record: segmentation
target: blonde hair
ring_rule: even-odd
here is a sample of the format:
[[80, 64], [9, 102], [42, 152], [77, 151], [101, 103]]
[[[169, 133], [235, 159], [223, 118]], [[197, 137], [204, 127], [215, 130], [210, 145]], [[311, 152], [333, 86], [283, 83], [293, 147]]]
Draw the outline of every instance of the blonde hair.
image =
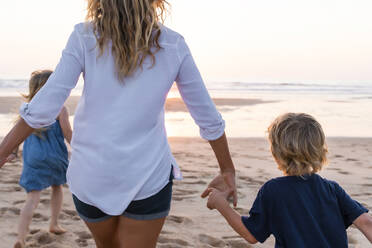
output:
[[[37, 93], [45, 84], [49, 78], [53, 71], [49, 70], [40, 70], [32, 72], [29, 82], [29, 93], [27, 94], [22, 94], [22, 95], [26, 102], [30, 102]], [[46, 128], [43, 128], [39, 129], [35, 129], [34, 134], [41, 138], [42, 138], [42, 132], [46, 130]]]
[[88, 0], [87, 15], [86, 19], [92, 22], [94, 33], [96, 37], [101, 57], [108, 45], [108, 41], [112, 41], [112, 53], [114, 56], [118, 76], [121, 80], [125, 77], [130, 76], [140, 67], [142, 67], [144, 61], [147, 56], [151, 57], [153, 65], [155, 64], [155, 53], [160, 50], [159, 39], [161, 33], [159, 21], [164, 21], [164, 17], [166, 12], [166, 5], [168, 4], [166, 0]]
[[286, 175], [293, 176], [300, 176], [315, 173], [321, 170], [323, 166], [327, 163], [327, 146], [325, 140], [325, 136], [321, 126], [312, 116], [304, 113], [286, 113], [276, 118], [268, 129], [269, 135], [269, 139], [271, 146], [271, 152], [278, 164], [279, 169], [283, 171]]

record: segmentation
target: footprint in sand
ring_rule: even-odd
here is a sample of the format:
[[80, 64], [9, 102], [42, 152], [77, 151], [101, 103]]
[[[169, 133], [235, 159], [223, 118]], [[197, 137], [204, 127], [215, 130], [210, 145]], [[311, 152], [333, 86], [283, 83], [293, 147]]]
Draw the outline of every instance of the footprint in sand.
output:
[[248, 242], [241, 238], [236, 238], [238, 239], [233, 239], [225, 240], [225, 242], [229, 244], [229, 247], [234, 248], [250, 248], [254, 246], [249, 245]]
[[79, 238], [75, 240], [75, 243], [80, 247], [84, 247], [88, 246], [88, 243], [86, 239], [81, 239]]
[[2, 207], [4, 208], [0, 208], [0, 216], [1, 216], [8, 212], [16, 215], [19, 215], [21, 210], [19, 208], [13, 207]]
[[48, 221], [49, 219], [50, 218], [41, 214], [42, 213], [35, 212], [33, 215], [33, 220], [38, 221]]
[[4, 180], [3, 183], [6, 184], [18, 184], [18, 179], [12, 179], [8, 180]]
[[351, 162], [355, 162], [360, 160], [352, 158], [348, 158], [344, 161]]
[[158, 243], [164, 245], [160, 247], [186, 247], [191, 245], [186, 241], [178, 238], [171, 238], [163, 236], [160, 236], [158, 240]]
[[48, 205], [50, 204], [50, 199], [49, 199], [43, 198], [45, 199], [41, 199], [40, 202], [41, 204]]
[[205, 185], [208, 183], [202, 180], [198, 180], [196, 181], [186, 181], [182, 182], [182, 184], [195, 185]]
[[185, 224], [187, 225], [192, 224], [192, 220], [190, 218], [186, 217], [171, 215], [167, 217], [166, 222], [181, 224]]
[[340, 174], [347, 175], [352, 174], [350, 172], [346, 171], [341, 171], [341, 170], [337, 172]]
[[197, 197], [195, 196], [200, 192], [192, 190], [180, 189], [176, 188], [173, 193], [173, 197], [172, 195], [173, 200], [177, 201], [181, 201], [185, 199], [193, 198]]
[[334, 155], [334, 158], [343, 158], [343, 156], [338, 154]]
[[46, 231], [39, 231], [32, 235], [31, 239], [29, 240], [35, 240], [39, 246], [37, 247], [41, 247], [42, 245], [46, 245], [51, 243], [55, 241], [56, 241], [56, 235], [50, 233]]
[[13, 204], [14, 205], [22, 204], [26, 201], [24, 200], [16, 200], [18, 201], [14, 201]]
[[31, 231], [30, 229], [30, 234], [35, 234], [41, 231], [41, 229], [32, 229]]
[[198, 237], [199, 242], [202, 244], [210, 245], [212, 247], [225, 247], [226, 245], [226, 243], [222, 240], [208, 235], [202, 234], [201, 233]]
[[73, 220], [80, 220], [80, 217], [79, 217], [77, 212], [75, 210], [71, 210], [65, 209], [66, 210], [61, 210], [63, 211], [61, 212], [67, 216], [65, 216], [62, 218], [68, 217], [66, 218], [71, 218]]

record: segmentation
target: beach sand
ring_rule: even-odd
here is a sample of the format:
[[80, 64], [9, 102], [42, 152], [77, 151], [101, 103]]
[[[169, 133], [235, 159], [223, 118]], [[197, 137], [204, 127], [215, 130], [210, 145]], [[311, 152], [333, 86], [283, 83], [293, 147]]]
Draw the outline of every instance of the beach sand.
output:
[[[199, 197], [209, 182], [216, 174], [218, 170], [217, 164], [208, 143], [198, 138], [171, 138], [170, 143], [174, 154], [183, 171], [184, 180], [175, 182], [171, 212], [159, 239], [157, 247], [164, 248], [199, 247], [203, 248], [220, 247], [274, 247], [274, 240], [271, 236], [264, 244], [249, 245], [230, 228], [216, 211], [211, 211], [206, 208], [206, 200]], [[329, 153], [330, 164], [320, 174], [329, 179], [336, 180], [352, 197], [372, 211], [372, 139], [352, 138], [328, 138], [330, 154]], [[238, 211], [247, 215], [259, 188], [264, 182], [273, 177], [281, 176], [275, 165], [270, 153], [267, 141], [262, 138], [229, 139], [231, 152], [237, 171], [237, 182], [239, 193]], [[27, 238], [28, 247], [58, 248], [89, 247], [95, 247], [91, 236], [75, 211], [70, 192], [66, 186], [64, 192], [65, 197], [60, 222], [69, 232], [58, 236], [47, 232], [49, 217], [50, 189], [46, 190], [42, 193], [41, 202], [36, 211], [31, 226], [31, 231]], [[18, 218], [25, 199], [25, 192], [18, 184], [23, 164], [18, 160], [3, 167], [0, 172], [0, 247], [12, 247], [15, 240]], [[348, 231], [350, 246], [362, 248], [371, 247], [367, 239], [357, 230], [352, 226]]]

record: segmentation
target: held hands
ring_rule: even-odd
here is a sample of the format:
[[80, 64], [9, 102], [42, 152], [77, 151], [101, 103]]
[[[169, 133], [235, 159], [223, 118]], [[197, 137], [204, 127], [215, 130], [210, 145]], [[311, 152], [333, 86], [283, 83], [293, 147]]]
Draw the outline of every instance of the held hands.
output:
[[227, 204], [228, 206], [227, 198], [229, 197], [228, 192], [228, 191], [223, 192], [213, 188], [208, 188], [210, 189], [207, 189], [209, 197], [208, 199], [207, 206], [210, 210], [217, 209], [218, 209]]
[[[214, 192], [213, 197], [213, 199], [218, 198], [218, 199], [222, 197], [227, 201], [227, 199], [232, 197], [234, 206], [235, 208], [237, 205], [237, 192], [235, 180], [235, 173], [233, 172], [224, 172], [214, 178], [210, 184], [209, 184], [207, 189], [202, 193], [201, 197], [204, 198], [208, 196], [213, 192]], [[208, 207], [212, 209], [212, 208], [208, 206]], [[209, 205], [209, 200], [208, 203]]]

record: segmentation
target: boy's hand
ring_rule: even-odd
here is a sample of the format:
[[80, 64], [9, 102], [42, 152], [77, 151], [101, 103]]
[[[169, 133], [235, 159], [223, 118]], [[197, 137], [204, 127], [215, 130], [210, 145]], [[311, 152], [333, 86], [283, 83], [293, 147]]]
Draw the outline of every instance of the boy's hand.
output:
[[234, 206], [236, 207], [237, 203], [237, 192], [235, 180], [235, 173], [230, 172], [226, 172], [220, 174], [214, 178], [208, 186], [208, 188], [202, 193], [201, 197], [204, 198], [208, 196], [210, 192], [210, 189], [213, 188], [223, 192], [227, 192], [226, 200], [227, 199], [231, 197], [232, 197]]
[[213, 188], [209, 188], [207, 191], [207, 193], [209, 196], [207, 204], [207, 207], [212, 210], [214, 209], [218, 209], [220, 207], [225, 204], [228, 204], [227, 199], [229, 196], [229, 191], [220, 191], [217, 189]]

